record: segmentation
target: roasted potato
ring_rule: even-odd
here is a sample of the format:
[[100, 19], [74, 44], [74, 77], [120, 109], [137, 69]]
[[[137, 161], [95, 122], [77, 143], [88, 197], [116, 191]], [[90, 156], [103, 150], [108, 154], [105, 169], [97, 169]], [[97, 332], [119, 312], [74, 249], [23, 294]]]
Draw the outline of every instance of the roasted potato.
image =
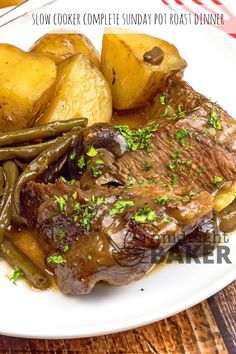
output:
[[146, 104], [154, 95], [158, 90], [164, 88], [167, 78], [171, 73], [183, 70], [186, 66], [185, 60], [181, 58], [177, 49], [175, 46], [163, 40], [145, 34], [133, 33], [121, 33], [117, 31], [114, 33], [105, 33], [103, 37], [101, 64], [102, 72], [109, 83], [111, 88], [114, 108], [121, 110], [140, 107]]
[[99, 68], [100, 62], [99, 55], [91, 42], [85, 35], [77, 33], [48, 33], [39, 39], [33, 46], [30, 51], [44, 54], [52, 59], [57, 63], [59, 63], [65, 59], [73, 55], [78, 53], [82, 53], [91, 60], [91, 62]]
[[11, 6], [15, 6], [20, 4], [24, 2], [26, 0], [0, 0], [0, 8], [8, 7]]
[[219, 212], [225, 208], [233, 202], [236, 196], [236, 182], [234, 181], [230, 181], [226, 183], [225, 184], [216, 194], [214, 200], [214, 208]]
[[6, 44], [0, 44], [0, 131], [14, 130], [20, 128], [24, 128], [33, 124], [35, 118], [45, 107], [52, 92], [52, 88], [56, 78], [57, 70], [55, 62], [45, 56], [40, 54], [28, 53], [14, 46]]
[[112, 114], [112, 100], [109, 86], [102, 74], [95, 65], [94, 65], [82, 54], [76, 54], [60, 63], [58, 66], [58, 75], [55, 86], [53, 95], [47, 108], [38, 123], [40, 124], [58, 120], [64, 120], [76, 117], [85, 117], [89, 119], [89, 125], [100, 121], [109, 122]]

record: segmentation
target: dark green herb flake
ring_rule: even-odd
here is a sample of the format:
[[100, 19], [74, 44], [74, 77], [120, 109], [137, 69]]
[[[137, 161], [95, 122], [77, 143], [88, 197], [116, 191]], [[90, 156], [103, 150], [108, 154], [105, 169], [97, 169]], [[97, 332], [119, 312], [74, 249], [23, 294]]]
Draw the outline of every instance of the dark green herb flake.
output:
[[210, 117], [208, 121], [208, 124], [215, 128], [216, 130], [220, 130], [222, 129], [222, 125], [218, 117], [218, 115], [216, 111], [212, 111], [210, 115]]
[[95, 166], [93, 166], [92, 169], [92, 173], [95, 178], [96, 178], [102, 175], [102, 171], [98, 170], [99, 169]]
[[153, 222], [156, 221], [157, 217], [155, 211], [154, 211], [149, 207], [143, 206], [145, 207], [140, 208], [137, 212], [133, 214], [132, 219], [133, 219], [137, 222], [143, 223], [149, 221], [149, 222]]
[[62, 195], [64, 196], [55, 196], [56, 201], [58, 206], [61, 213], [64, 213], [66, 209], [66, 203], [68, 199], [68, 196], [66, 195]]
[[130, 208], [134, 206], [134, 202], [130, 200], [121, 200], [116, 202], [115, 202], [113, 206], [109, 212], [109, 215], [112, 216], [114, 215], [123, 213], [127, 208]]
[[145, 151], [151, 152], [152, 150], [151, 142], [150, 140], [153, 135], [153, 134], [158, 128], [157, 124], [150, 126], [145, 127], [147, 128], [139, 129], [131, 129], [126, 125], [119, 125], [114, 127], [126, 138], [130, 150], [135, 151], [138, 149], [147, 150]]
[[145, 161], [144, 164], [144, 169], [145, 171], [149, 171], [153, 166], [153, 162], [149, 161]]
[[82, 169], [86, 166], [85, 159], [84, 155], [82, 155], [79, 159], [77, 163], [77, 164], [80, 169]]
[[95, 157], [97, 155], [97, 151], [92, 145], [87, 152], [87, 155], [90, 157]]
[[69, 158], [70, 160], [74, 160], [76, 157], [76, 151], [72, 151], [69, 156]]
[[48, 257], [47, 256], [47, 261], [48, 263], [59, 264], [63, 264], [65, 262], [64, 258], [60, 255], [52, 255]]
[[165, 105], [167, 101], [167, 99], [165, 95], [163, 95], [159, 97], [160, 103], [163, 105]]
[[11, 281], [15, 284], [13, 285], [17, 285], [16, 282], [21, 279], [24, 275], [22, 271], [19, 267], [16, 267], [11, 277], [10, 276], [10, 281]]
[[190, 131], [185, 128], [182, 128], [178, 130], [176, 134], [176, 138], [178, 139], [179, 143], [182, 147], [185, 147], [186, 145], [186, 139], [187, 137], [192, 138], [192, 132]]
[[164, 196], [160, 196], [155, 199], [155, 202], [158, 204], [162, 204], [160, 205], [167, 203], [165, 202], [169, 201], [169, 197], [166, 195], [162, 195]]

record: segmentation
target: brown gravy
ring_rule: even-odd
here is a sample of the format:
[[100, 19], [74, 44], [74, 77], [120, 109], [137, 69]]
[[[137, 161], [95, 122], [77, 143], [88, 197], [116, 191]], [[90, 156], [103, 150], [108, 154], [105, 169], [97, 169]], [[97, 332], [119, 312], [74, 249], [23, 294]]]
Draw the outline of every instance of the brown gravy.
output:
[[[46, 270], [45, 261], [45, 255], [42, 248], [37, 241], [36, 237], [32, 231], [26, 228], [20, 229], [12, 228], [7, 231], [7, 235], [15, 245], [25, 253], [37, 266], [43, 270]], [[131, 129], [138, 128], [146, 123], [148, 119], [148, 112], [146, 107], [139, 109], [119, 112], [117, 111], [113, 112], [111, 123], [117, 125], [128, 125]], [[148, 276], [161, 269], [167, 264], [167, 256], [161, 263], [154, 266], [148, 274]], [[55, 288], [55, 281], [51, 281], [53, 287]]]
[[[45, 263], [45, 255], [42, 248], [38, 242], [35, 235], [31, 229], [25, 228], [20, 229], [12, 227], [6, 233], [10, 240], [23, 252], [28, 256], [30, 260], [36, 264], [41, 270], [47, 271]], [[144, 111], [142, 108], [138, 110], [132, 110], [124, 112], [113, 112], [112, 123], [118, 125], [122, 124], [123, 125], [127, 125], [131, 128], [138, 128], [146, 122]], [[56, 286], [52, 278], [51, 283], [53, 288], [57, 287]]]
[[26, 228], [20, 229], [20, 230], [16, 228], [12, 228], [6, 232], [7, 235], [10, 240], [23, 252], [40, 268], [45, 271], [45, 267], [44, 258], [45, 256], [42, 249], [38, 243], [32, 231]]

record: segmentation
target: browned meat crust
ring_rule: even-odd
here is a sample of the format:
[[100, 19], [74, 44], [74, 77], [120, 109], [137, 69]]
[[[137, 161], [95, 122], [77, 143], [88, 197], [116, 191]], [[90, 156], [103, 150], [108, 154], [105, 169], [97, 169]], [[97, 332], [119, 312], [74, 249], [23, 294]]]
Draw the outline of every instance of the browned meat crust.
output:
[[[30, 226], [35, 229], [48, 255], [53, 256], [62, 255], [61, 264], [49, 264], [54, 271], [59, 288], [63, 293], [80, 294], [88, 294], [99, 280], [103, 280], [114, 285], [122, 285], [141, 278], [152, 266], [152, 250], [160, 250], [159, 258], [163, 255], [174, 245], [211, 217], [213, 208], [213, 199], [210, 193], [220, 187], [225, 181], [235, 179], [236, 173], [235, 139], [236, 123], [223, 109], [196, 92], [184, 81], [172, 81], [164, 93], [159, 94], [149, 109], [150, 120], [158, 121], [159, 126], [151, 138], [151, 152], [144, 149], [129, 151], [121, 156], [121, 151], [126, 151], [126, 144], [113, 132], [109, 135], [109, 126], [105, 126], [106, 137], [114, 136], [115, 144], [111, 144], [112, 152], [101, 151], [103, 159], [109, 162], [103, 167], [102, 176], [97, 176], [89, 179], [92, 170], [91, 159], [86, 169], [85, 165], [79, 176], [80, 181], [72, 186], [57, 180], [54, 184], [29, 183], [22, 194], [24, 212]], [[85, 145], [78, 148], [75, 163], [81, 153], [85, 149]], [[109, 139], [107, 139], [105, 150], [109, 150]], [[73, 174], [76, 174], [76, 165], [72, 165]], [[111, 182], [119, 185], [116, 189]], [[98, 137], [101, 146], [102, 137]], [[85, 139], [90, 133], [86, 132]]]

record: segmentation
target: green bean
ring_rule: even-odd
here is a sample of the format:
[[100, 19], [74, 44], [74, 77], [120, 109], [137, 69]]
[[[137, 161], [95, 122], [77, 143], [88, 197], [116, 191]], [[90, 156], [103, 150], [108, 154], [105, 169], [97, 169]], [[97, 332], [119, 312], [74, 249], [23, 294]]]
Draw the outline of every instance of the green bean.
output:
[[0, 197], [2, 196], [4, 187], [5, 179], [4, 180], [4, 175], [2, 167], [0, 167]]
[[32, 283], [34, 287], [39, 289], [44, 290], [50, 287], [50, 282], [48, 276], [29, 259], [22, 251], [18, 248], [6, 237], [5, 237], [0, 246], [0, 255], [10, 264], [15, 267], [19, 267], [22, 271], [27, 279]]
[[9, 160], [17, 158], [21, 158], [27, 160], [27, 159], [31, 159], [35, 157], [41, 153], [41, 152], [47, 148], [51, 147], [59, 138], [58, 138], [45, 142], [37, 144], [23, 146], [9, 147], [0, 147], [0, 160], [2, 161]]
[[13, 161], [8, 161], [3, 164], [3, 170], [5, 177], [5, 185], [2, 198], [1, 200], [0, 217], [0, 245], [2, 241], [5, 233], [5, 232], [11, 221], [11, 209], [14, 187], [15, 189], [16, 182], [18, 178], [18, 169], [16, 165]]
[[56, 136], [62, 133], [67, 132], [76, 127], [86, 127], [88, 120], [85, 118], [75, 118], [70, 120], [62, 121], [58, 121], [52, 122], [47, 124], [25, 129], [8, 132], [0, 133], [0, 146], [9, 145], [25, 142], [28, 142], [35, 139], [40, 139], [52, 137]]
[[46, 170], [50, 164], [66, 153], [80, 138], [81, 132], [78, 130], [66, 133], [55, 142], [52, 146], [45, 150], [33, 160], [31, 162], [22, 173], [18, 179], [14, 193], [12, 207], [12, 220], [17, 223], [26, 223], [26, 219], [21, 216], [20, 196], [21, 190], [25, 185], [29, 181], [34, 180]]

